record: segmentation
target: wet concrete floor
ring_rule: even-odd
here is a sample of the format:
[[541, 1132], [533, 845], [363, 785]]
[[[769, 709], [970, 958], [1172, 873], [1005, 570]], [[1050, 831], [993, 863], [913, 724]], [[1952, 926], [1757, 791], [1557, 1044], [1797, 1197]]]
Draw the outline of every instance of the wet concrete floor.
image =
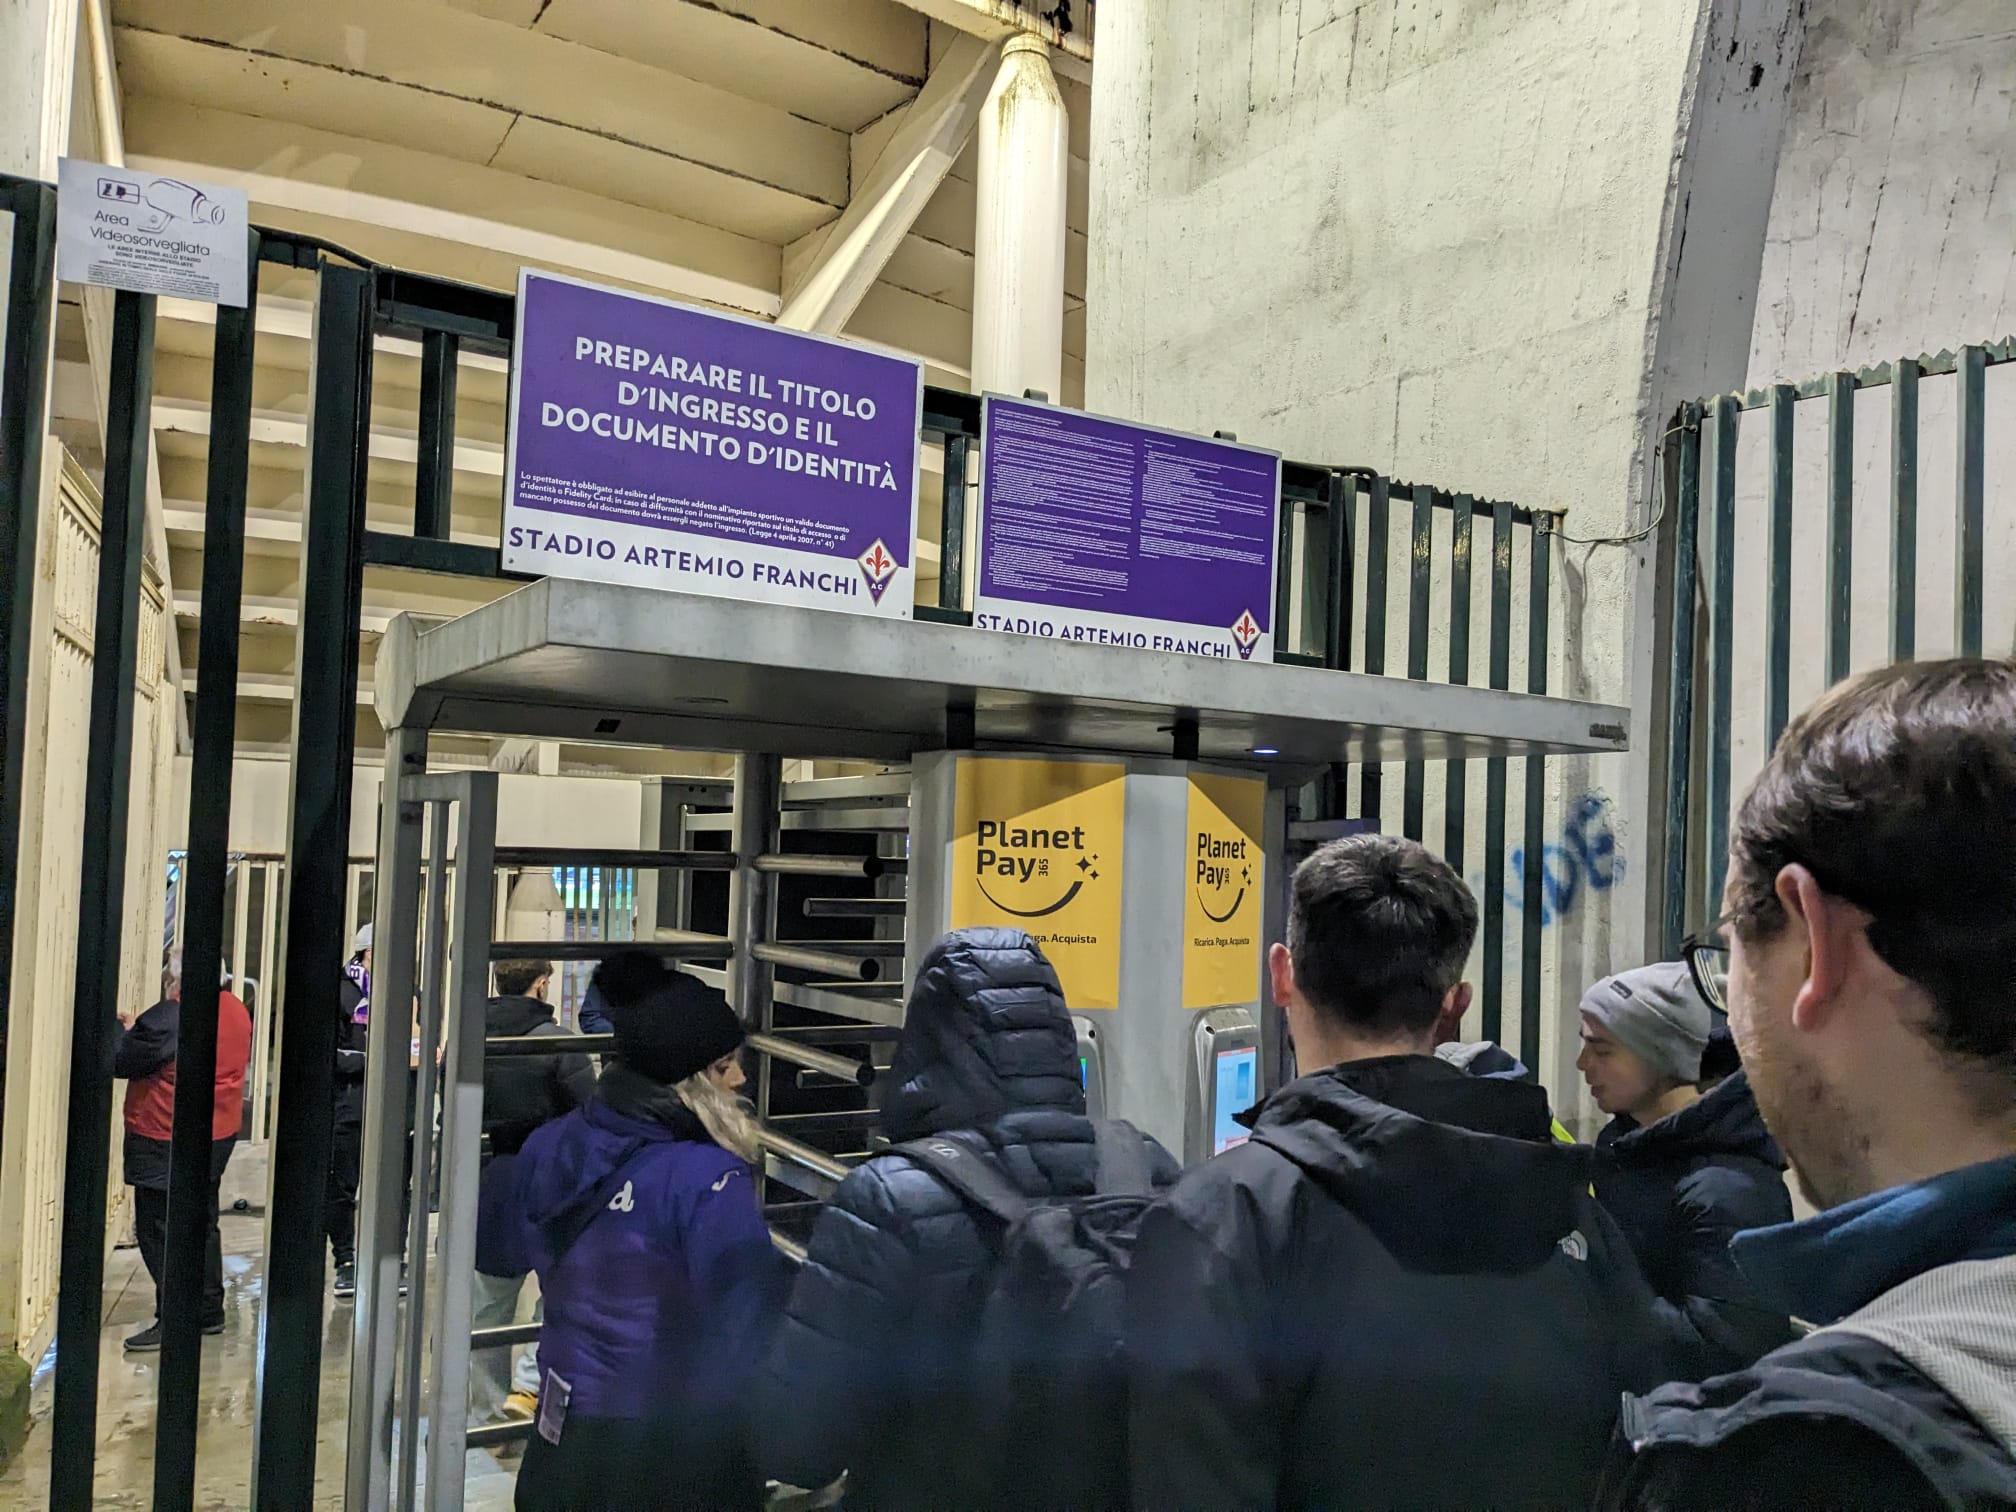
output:
[[[204, 1509], [245, 1508], [250, 1502], [258, 1309], [262, 1291], [259, 1256], [263, 1233], [264, 1163], [260, 1152], [239, 1150], [226, 1177], [222, 1232], [227, 1316], [225, 1334], [205, 1339], [196, 1472], [196, 1504]], [[121, 1342], [153, 1319], [153, 1287], [135, 1248], [115, 1249], [107, 1264], [102, 1318], [95, 1506], [138, 1510], [151, 1504], [158, 1354], [125, 1354]], [[328, 1302], [323, 1343], [315, 1509], [342, 1507], [344, 1438], [349, 1385], [350, 1303]], [[32, 1399], [34, 1420], [24, 1452], [0, 1476], [0, 1512], [47, 1508], [54, 1350], [38, 1365]], [[510, 1507], [516, 1460], [474, 1450], [468, 1455], [467, 1506], [470, 1512], [503, 1512]], [[233, 1213], [228, 1203], [239, 1195], [255, 1205], [249, 1214]]]

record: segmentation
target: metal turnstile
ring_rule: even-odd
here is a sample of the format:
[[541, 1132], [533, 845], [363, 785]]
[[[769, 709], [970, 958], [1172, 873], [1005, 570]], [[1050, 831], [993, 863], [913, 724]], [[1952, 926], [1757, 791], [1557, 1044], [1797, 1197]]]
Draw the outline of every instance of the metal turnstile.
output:
[[[762, 1113], [785, 1079], [856, 1091], [872, 1087], [901, 1011], [879, 980], [901, 976], [901, 856], [829, 857], [779, 848], [785, 830], [849, 828], [855, 818], [840, 808], [859, 796], [815, 784], [781, 785], [774, 757], [739, 761], [729, 811], [719, 816], [736, 849], [621, 850], [497, 845], [498, 785], [495, 773], [426, 774], [422, 739], [405, 730], [388, 738], [388, 782], [397, 794], [382, 812], [374, 985], [360, 1202], [345, 1505], [354, 1509], [461, 1507], [468, 1450], [526, 1437], [529, 1423], [467, 1425], [469, 1358], [473, 1349], [510, 1348], [537, 1340], [536, 1324], [471, 1330], [484, 1067], [487, 1054], [554, 1053], [554, 1041], [485, 1041], [490, 963], [508, 958], [596, 959], [618, 949], [649, 948], [726, 991], [751, 1031]], [[729, 874], [728, 936], [662, 925], [633, 940], [494, 939], [498, 869], [592, 864], [624, 866], [687, 878], [703, 873]], [[847, 1116], [763, 1128], [765, 1176], [802, 1200], [766, 1205], [776, 1217], [823, 1201], [850, 1169], [849, 1152], [831, 1153], [812, 1139], [866, 1153], [873, 1098]], [[833, 900], [805, 915], [876, 919], [875, 940], [815, 942], [777, 940], [776, 878], [878, 879], [879, 897]], [[610, 1037], [588, 1034], [566, 1048], [606, 1053]], [[773, 1227], [779, 1250], [802, 1261], [803, 1244]], [[778, 1023], [778, 1003], [819, 1025]], [[828, 1048], [845, 1042], [870, 1045], [865, 1059]], [[430, 1185], [439, 1192], [439, 1225], [430, 1223]], [[833, 820], [823, 826], [792, 817], [825, 811]], [[439, 1076], [419, 1073], [439, 1048]], [[778, 968], [814, 982], [778, 981]], [[698, 816], [690, 833], [704, 833], [711, 816]], [[875, 824], [889, 830], [887, 804]]]

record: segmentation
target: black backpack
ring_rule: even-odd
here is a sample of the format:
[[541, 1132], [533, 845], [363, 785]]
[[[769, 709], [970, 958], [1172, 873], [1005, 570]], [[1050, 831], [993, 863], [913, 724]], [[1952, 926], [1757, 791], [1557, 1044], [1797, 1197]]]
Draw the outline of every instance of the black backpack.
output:
[[1127, 1374], [1122, 1349], [1124, 1279], [1140, 1217], [1155, 1199], [1147, 1141], [1132, 1125], [1115, 1120], [1096, 1125], [1096, 1190], [1089, 1196], [1031, 1201], [985, 1156], [948, 1138], [925, 1138], [892, 1149], [931, 1172], [990, 1222], [999, 1255], [988, 1281], [971, 1357], [971, 1397], [963, 1404], [970, 1427], [956, 1478], [966, 1489], [962, 1506], [1053, 1512], [1127, 1507]]

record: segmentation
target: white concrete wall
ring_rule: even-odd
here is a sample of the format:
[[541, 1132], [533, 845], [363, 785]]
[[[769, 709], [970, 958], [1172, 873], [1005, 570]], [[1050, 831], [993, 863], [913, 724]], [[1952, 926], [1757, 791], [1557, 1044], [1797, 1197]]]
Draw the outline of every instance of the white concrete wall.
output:
[[2006, 0], [1809, 0], [1806, 42], [1794, 84], [1763, 263], [1749, 369], [1751, 386], [2001, 337], [2016, 331], [2016, 175], [2003, 172], [2016, 158], [2016, 8]]
[[[1649, 458], [1663, 417], [1678, 398], [1741, 380], [1785, 94], [1799, 43], [1793, 6], [1764, 0], [1480, 0], [1429, 7], [1398, 0], [1260, 0], [1252, 6], [1113, 0], [1102, 6], [1095, 99], [1087, 407], [1195, 430], [1229, 429], [1302, 460], [1373, 465], [1403, 477], [1568, 512], [1567, 530], [1582, 537], [1627, 533], [1650, 517]], [[1643, 956], [1652, 696], [1652, 597], [1644, 548], [1568, 547], [1556, 561], [1553, 690], [1634, 705], [1634, 758], [1554, 765], [1554, 828], [1585, 794], [1606, 802], [1624, 868], [1608, 890], [1590, 887], [1548, 933], [1542, 1075], [1560, 1092], [1573, 1088], [1573, 1005], [1586, 980]]]
[[[571, 776], [503, 774], [499, 781], [499, 844], [636, 847], [641, 830], [642, 784], [632, 779]], [[289, 813], [289, 766], [285, 760], [241, 757], [234, 763], [230, 844], [232, 850], [258, 854], [281, 854], [286, 850]], [[369, 858], [376, 852], [379, 795], [383, 780], [383, 767], [366, 761], [353, 769], [349, 854]], [[176, 757], [166, 850], [186, 846], [190, 758]]]
[[[1755, 388], [2006, 337], [2016, 330], [2016, 175], [2004, 184], [2004, 165], [2016, 160], [2016, 7], [2003, 0], [1812, 0], [1776, 179], [1746, 380]], [[1891, 389], [1862, 391], [1856, 403], [1852, 666], [1858, 670], [1889, 660]], [[1919, 424], [1918, 655], [1938, 657], [1954, 650], [1954, 379], [1923, 380]], [[1824, 625], [1816, 603], [1824, 590], [1826, 405], [1816, 398], [1795, 408], [1792, 704], [1795, 712], [1823, 689]], [[1988, 374], [1986, 650], [2007, 654], [2016, 638], [2016, 577], [2003, 568], [2016, 554], [2016, 375], [2000, 366]], [[1738, 459], [1736, 622], [1761, 626], [1765, 612], [1767, 418], [1751, 411], [1741, 419]], [[1767, 755], [1762, 656], [1738, 656], [1733, 693], [1732, 799], [1736, 801]]]

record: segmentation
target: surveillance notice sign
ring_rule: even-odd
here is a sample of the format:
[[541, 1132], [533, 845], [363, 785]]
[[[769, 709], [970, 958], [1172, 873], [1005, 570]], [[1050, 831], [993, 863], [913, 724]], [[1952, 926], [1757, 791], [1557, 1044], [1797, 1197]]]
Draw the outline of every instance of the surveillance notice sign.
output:
[[917, 361], [650, 297], [527, 270], [521, 274], [505, 480], [503, 566], [510, 570], [888, 617], [908, 617], [912, 610], [923, 369]]
[[59, 161], [57, 277], [63, 281], [238, 307], [247, 304], [249, 202], [243, 190], [193, 182], [169, 175], [66, 158]]

